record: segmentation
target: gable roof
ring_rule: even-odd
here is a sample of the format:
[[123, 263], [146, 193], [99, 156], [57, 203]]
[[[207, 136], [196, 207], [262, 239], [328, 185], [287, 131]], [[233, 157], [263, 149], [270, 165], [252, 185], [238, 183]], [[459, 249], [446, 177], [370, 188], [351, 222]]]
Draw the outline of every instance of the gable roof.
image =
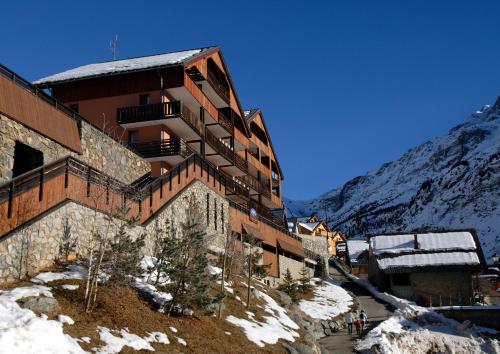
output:
[[[274, 149], [272, 141], [267, 127], [265, 121], [262, 110], [259, 108], [253, 108], [244, 111], [246, 123], [247, 123], [248, 127], [253, 119], [259, 114], [260, 114], [262, 123], [270, 145], [271, 149], [273, 152], [278, 169], [282, 180], [284, 179], [283, 173], [277, 157], [276, 150]], [[252, 133], [249, 127], [249, 133], [252, 134]]]
[[373, 235], [369, 237], [369, 243], [371, 255], [375, 256], [378, 268], [387, 273], [392, 273], [413, 270], [436, 268], [446, 266], [445, 270], [451, 267], [470, 267], [479, 268], [485, 264], [484, 257], [478, 239], [473, 230], [457, 230], [453, 231], [392, 234]]
[[41, 85], [59, 83], [110, 75], [147, 70], [183, 64], [219, 47], [212, 47], [208, 47], [151, 55], [119, 60], [109, 61], [84, 65], [42, 78], [34, 82], [34, 84]]

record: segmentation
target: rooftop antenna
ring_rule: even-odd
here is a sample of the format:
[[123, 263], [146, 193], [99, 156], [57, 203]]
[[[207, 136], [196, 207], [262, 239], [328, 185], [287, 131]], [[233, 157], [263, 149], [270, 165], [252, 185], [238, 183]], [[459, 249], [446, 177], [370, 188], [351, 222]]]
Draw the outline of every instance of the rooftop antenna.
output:
[[116, 56], [118, 44], [118, 35], [115, 35], [115, 38], [111, 40], [110, 39], [109, 46], [110, 50], [112, 54], [113, 60], [116, 60]]

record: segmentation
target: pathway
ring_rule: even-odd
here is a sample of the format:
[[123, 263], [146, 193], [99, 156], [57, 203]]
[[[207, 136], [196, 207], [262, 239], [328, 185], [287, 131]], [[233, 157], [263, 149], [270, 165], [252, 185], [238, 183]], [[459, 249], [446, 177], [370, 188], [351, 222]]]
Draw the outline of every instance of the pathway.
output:
[[[342, 281], [342, 287], [351, 292], [356, 296], [355, 301], [359, 309], [364, 309], [367, 314], [369, 322], [367, 327], [362, 334], [363, 335], [383, 321], [390, 317], [393, 311], [388, 305], [375, 299], [370, 293], [363, 288], [357, 285], [348, 279], [334, 267], [330, 267], [330, 273], [333, 278]], [[352, 353], [356, 340], [359, 336], [355, 335], [349, 336], [346, 329], [329, 336], [325, 337], [320, 340], [320, 344], [322, 353]]]

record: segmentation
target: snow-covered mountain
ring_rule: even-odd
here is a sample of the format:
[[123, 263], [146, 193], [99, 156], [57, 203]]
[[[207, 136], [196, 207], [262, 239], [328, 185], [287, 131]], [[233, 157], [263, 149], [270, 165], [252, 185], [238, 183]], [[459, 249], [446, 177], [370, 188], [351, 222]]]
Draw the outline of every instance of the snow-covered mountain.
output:
[[410, 150], [399, 159], [385, 164], [363, 176], [356, 177], [341, 186], [315, 199], [306, 201], [284, 200], [289, 213], [296, 216], [317, 212], [321, 217], [326, 214], [330, 227], [343, 230], [349, 237], [362, 236], [371, 233], [421, 230], [426, 229], [442, 229], [475, 228], [480, 239], [485, 255], [490, 261], [493, 254], [500, 251], [500, 96], [493, 106], [486, 106], [472, 115], [468, 121], [451, 129], [448, 135], [434, 138]]

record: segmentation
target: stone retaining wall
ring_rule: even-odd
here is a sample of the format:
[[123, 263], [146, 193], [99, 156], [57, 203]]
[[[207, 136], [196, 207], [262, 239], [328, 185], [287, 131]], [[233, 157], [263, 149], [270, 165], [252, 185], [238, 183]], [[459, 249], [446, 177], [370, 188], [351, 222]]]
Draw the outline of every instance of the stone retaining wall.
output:
[[[65, 232], [69, 231], [72, 239], [76, 239], [76, 249], [78, 254], [86, 254], [93, 231], [97, 230], [103, 233], [113, 234], [125, 222], [118, 218], [107, 218], [104, 214], [74, 202], [68, 202], [30, 224], [23, 227], [0, 241], [0, 283], [13, 281], [36, 272], [53, 264], [56, 259], [60, 257], [60, 250]], [[151, 236], [157, 224], [160, 229], [165, 229], [166, 225], [170, 225], [176, 233], [180, 236], [182, 224], [186, 219], [186, 212], [191, 196], [195, 198], [204, 228], [209, 236], [210, 249], [215, 252], [222, 252], [226, 233], [229, 226], [228, 216], [229, 208], [228, 202], [201, 182], [194, 182], [178, 195], [147, 225], [131, 227], [128, 231], [135, 236], [146, 233], [146, 246], [144, 250], [144, 255], [150, 255], [152, 250], [152, 241]], [[207, 226], [206, 207], [207, 193], [209, 197], [209, 217]], [[215, 214], [214, 207], [217, 202], [217, 230], [214, 221]]]
[[28, 128], [5, 116], [0, 114], [0, 183], [8, 181], [12, 178], [12, 171], [14, 164], [14, 152], [16, 140], [42, 152], [45, 165], [65, 156], [71, 155], [87, 163], [93, 167], [125, 183], [130, 183], [150, 171], [150, 164], [139, 156], [93, 126], [83, 121], [81, 142], [83, 154], [80, 155]]

